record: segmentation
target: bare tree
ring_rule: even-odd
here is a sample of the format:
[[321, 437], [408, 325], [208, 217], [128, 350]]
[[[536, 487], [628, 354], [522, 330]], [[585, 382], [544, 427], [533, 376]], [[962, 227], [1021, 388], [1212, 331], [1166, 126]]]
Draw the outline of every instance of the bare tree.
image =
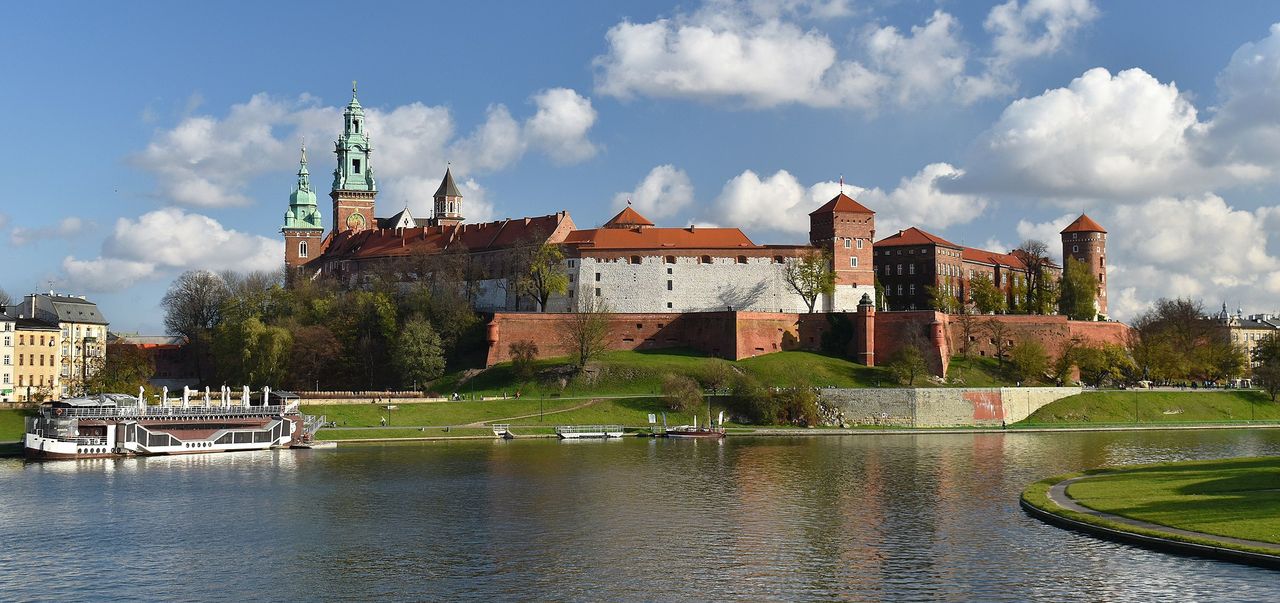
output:
[[984, 332], [989, 338], [998, 362], [1002, 365], [1008, 353], [1013, 345], [1012, 336], [1012, 331], [1006, 323], [997, 318], [991, 318], [984, 321], [982, 327]]
[[212, 330], [220, 321], [222, 308], [229, 294], [225, 281], [219, 276], [211, 272], [199, 270], [190, 270], [183, 273], [172, 283], [161, 301], [161, 305], [165, 312], [164, 322], [167, 333], [185, 336], [193, 350], [198, 380], [203, 382], [206, 377], [204, 363]]
[[980, 326], [975, 307], [972, 303], [961, 306], [961, 312], [954, 317], [960, 328], [960, 335], [961, 339], [959, 349], [962, 357], [967, 358], [971, 355], [974, 341], [976, 337]]
[[0, 288], [0, 313], [4, 312], [3, 311], [5, 306], [13, 305], [13, 298], [2, 288]]
[[1024, 240], [1013, 253], [1020, 258], [1027, 267], [1027, 307], [1030, 314], [1045, 314], [1057, 305], [1057, 300], [1052, 297], [1057, 288], [1047, 281], [1048, 270], [1051, 265], [1048, 254], [1048, 245], [1042, 241], [1033, 239]]
[[569, 314], [565, 327], [561, 334], [562, 342], [571, 352], [577, 369], [581, 370], [594, 358], [607, 349], [610, 328], [607, 304], [592, 297], [587, 297], [579, 305], [579, 310]]

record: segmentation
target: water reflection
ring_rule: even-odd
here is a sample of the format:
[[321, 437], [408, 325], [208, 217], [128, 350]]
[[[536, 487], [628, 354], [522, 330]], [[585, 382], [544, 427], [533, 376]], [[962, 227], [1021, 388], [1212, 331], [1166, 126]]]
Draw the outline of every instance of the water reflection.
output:
[[[730, 438], [724, 441], [630, 440], [619, 442], [475, 441], [356, 446], [320, 451], [285, 451], [44, 463], [0, 462], [0, 569], [0, 591], [5, 599], [179, 599], [316, 598], [329, 600], [499, 598], [540, 599], [943, 600], [1149, 600], [1166, 596], [1193, 599], [1275, 599], [1274, 575], [1262, 570], [1153, 553], [1058, 530], [1023, 516], [1015, 503], [1022, 486], [1043, 476], [1102, 465], [1280, 453], [1280, 431], [1252, 431], [946, 435], [922, 434], [818, 438]], [[58, 580], [33, 579], [31, 560], [58, 569]]]

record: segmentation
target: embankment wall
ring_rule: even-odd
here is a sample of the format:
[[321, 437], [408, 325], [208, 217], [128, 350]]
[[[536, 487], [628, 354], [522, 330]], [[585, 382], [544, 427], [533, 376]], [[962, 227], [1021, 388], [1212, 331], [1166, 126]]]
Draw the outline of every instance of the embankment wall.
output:
[[988, 427], [1021, 421], [1038, 409], [1049, 403], [1082, 392], [1078, 387], [1045, 387], [1041, 388], [908, 388], [886, 389], [854, 388], [833, 388], [820, 390], [819, 397], [823, 403], [834, 407], [842, 414], [844, 423], [864, 425], [878, 425], [908, 427]]

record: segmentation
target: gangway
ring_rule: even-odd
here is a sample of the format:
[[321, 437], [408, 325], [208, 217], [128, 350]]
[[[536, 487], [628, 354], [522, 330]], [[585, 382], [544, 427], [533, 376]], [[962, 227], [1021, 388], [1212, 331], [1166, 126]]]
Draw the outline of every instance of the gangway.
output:
[[492, 424], [491, 427], [495, 436], [505, 439], [513, 439], [514, 435], [510, 430], [510, 424]]

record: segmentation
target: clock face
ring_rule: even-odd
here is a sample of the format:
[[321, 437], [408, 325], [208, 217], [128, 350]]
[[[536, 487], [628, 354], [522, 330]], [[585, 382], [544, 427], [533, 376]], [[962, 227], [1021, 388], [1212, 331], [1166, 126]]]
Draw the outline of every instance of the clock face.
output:
[[365, 225], [365, 220], [359, 212], [355, 212], [347, 217], [346, 224], [349, 229], [356, 231], [362, 230]]

